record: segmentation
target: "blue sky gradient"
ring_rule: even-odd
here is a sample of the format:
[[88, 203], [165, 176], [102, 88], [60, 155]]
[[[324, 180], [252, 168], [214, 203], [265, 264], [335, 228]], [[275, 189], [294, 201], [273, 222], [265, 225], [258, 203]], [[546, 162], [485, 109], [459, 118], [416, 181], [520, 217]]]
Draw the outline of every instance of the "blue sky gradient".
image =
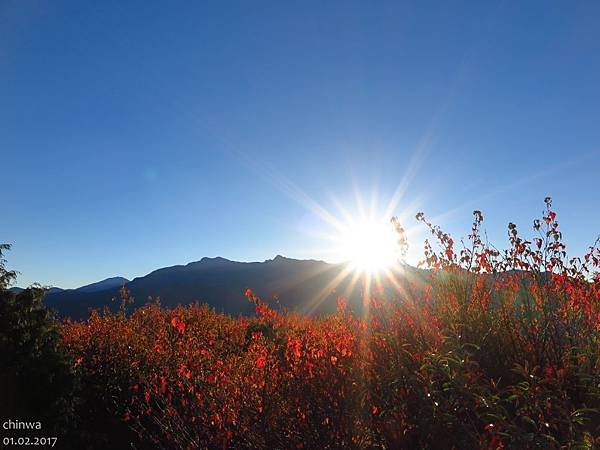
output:
[[[403, 179], [406, 187], [394, 213], [409, 216], [407, 227], [415, 226], [414, 213], [421, 209], [458, 237], [468, 234], [472, 209], [483, 209], [490, 239], [504, 243], [506, 222], [513, 221], [528, 231], [547, 194], [552, 196], [571, 253], [581, 253], [600, 232], [599, 182], [600, 140], [600, 2], [591, 2], [242, 2], [56, 2], [17, 0], [0, 2], [0, 147], [4, 200], [0, 217], [0, 240], [14, 244], [8, 265], [20, 271], [19, 286], [37, 282], [70, 288], [114, 275], [137, 277], [156, 268], [218, 255], [237, 260], [265, 260], [275, 255], [336, 260], [326, 241], [315, 235], [329, 228], [315, 213], [315, 202], [336, 216], [336, 201], [358, 215], [357, 196], [378, 199], [380, 212]], [[417, 229], [410, 239], [413, 247], [420, 250], [423, 233]]]

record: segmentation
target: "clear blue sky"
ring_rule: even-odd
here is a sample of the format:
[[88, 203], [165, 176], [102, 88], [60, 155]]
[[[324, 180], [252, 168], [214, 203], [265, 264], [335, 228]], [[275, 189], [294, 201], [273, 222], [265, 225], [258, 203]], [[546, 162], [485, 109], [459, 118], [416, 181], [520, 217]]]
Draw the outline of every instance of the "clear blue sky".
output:
[[489, 236], [503, 242], [506, 222], [514, 221], [527, 231], [545, 196], [552, 195], [570, 251], [578, 254], [600, 233], [600, 3], [596, 2], [281, 2], [108, 2], [3, 0], [0, 4], [0, 140], [2, 205], [0, 213], [0, 241], [13, 243], [8, 265], [20, 271], [19, 286], [35, 281], [69, 288], [115, 275], [135, 277], [160, 267], [217, 255], [239, 260], [265, 260], [279, 253], [293, 257], [330, 258], [321, 239], [306, 232], [325, 226], [309, 207], [312, 200], [335, 214], [333, 198], [353, 212], [356, 208], [355, 191], [366, 198], [374, 191], [384, 204], [404, 178], [407, 187], [394, 213], [424, 211], [458, 236], [467, 234], [473, 208], [484, 210]]

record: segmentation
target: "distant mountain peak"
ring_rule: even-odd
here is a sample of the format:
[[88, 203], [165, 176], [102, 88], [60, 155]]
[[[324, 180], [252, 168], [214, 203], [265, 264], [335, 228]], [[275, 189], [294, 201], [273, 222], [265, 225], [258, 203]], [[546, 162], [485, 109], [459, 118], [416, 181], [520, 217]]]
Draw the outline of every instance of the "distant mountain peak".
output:
[[220, 256], [214, 257], [204, 257], [197, 261], [186, 264], [187, 267], [202, 266], [202, 267], [217, 266], [231, 264], [235, 264], [238, 262], [224, 258]]
[[[57, 287], [44, 287], [46, 290], [46, 294], [52, 294], [61, 292], [65, 291], [61, 288]], [[8, 290], [16, 294], [18, 294], [22, 292], [28, 288], [23, 288], [16, 286], [9, 288]]]
[[[238, 262], [234, 261], [218, 256], [214, 257], [202, 257], [199, 261], [195, 261], [188, 263], [184, 266], [173, 266], [176, 267], [182, 267], [186, 270], [201, 270], [238, 264], [243, 264]], [[161, 271], [165, 269], [159, 269]]]
[[117, 276], [107, 278], [101, 281], [90, 284], [75, 289], [80, 292], [92, 292], [101, 291], [107, 289], [115, 288], [120, 287], [125, 284], [129, 283], [129, 280], [123, 277]]
[[221, 256], [217, 256], [215, 257], [204, 257], [199, 261], [204, 263], [215, 262], [234, 262], [230, 260], [222, 257]]
[[280, 254], [278, 254], [272, 259], [270, 259], [263, 261], [267, 263], [269, 262], [282, 263], [316, 263], [329, 264], [325, 262], [325, 261], [313, 259], [300, 259], [287, 257]]

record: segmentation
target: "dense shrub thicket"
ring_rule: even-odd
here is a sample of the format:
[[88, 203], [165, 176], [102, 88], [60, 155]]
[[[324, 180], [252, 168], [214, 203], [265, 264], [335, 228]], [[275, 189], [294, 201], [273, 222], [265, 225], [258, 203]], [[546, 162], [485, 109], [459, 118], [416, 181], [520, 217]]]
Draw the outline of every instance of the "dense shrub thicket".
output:
[[[136, 431], [135, 447], [178, 449], [199, 448], [459, 448], [594, 448], [600, 445], [600, 251], [593, 245], [583, 258], [568, 258], [549, 198], [542, 219], [534, 221], [535, 239], [522, 239], [514, 224], [508, 224], [509, 248], [501, 252], [481, 239], [480, 229], [483, 217], [478, 210], [468, 240], [459, 244], [420, 214], [416, 217], [429, 227], [437, 243], [425, 242], [425, 280], [399, 286], [397, 298], [381, 298], [376, 289], [370, 293], [368, 314], [354, 315], [340, 298], [336, 315], [312, 318], [274, 310], [248, 290], [246, 295], [256, 306], [256, 318], [233, 318], [198, 305], [166, 310], [152, 303], [130, 313], [93, 313], [88, 321], [62, 324], [62, 341], [84, 386], [83, 401], [97, 429], [105, 431], [108, 446], [126, 445], [114, 439], [131, 439], [126, 432], [110, 435], [118, 426]], [[402, 227], [395, 221], [401, 243], [405, 243]]]
[[[2, 251], [11, 249], [8, 244], [0, 244], [0, 418], [2, 423], [8, 420], [17, 421], [40, 421], [43, 427], [41, 436], [66, 436], [74, 428], [75, 418], [77, 379], [74, 373], [73, 366], [60, 341], [59, 326], [53, 316], [45, 307], [42, 300], [44, 289], [34, 286], [17, 293], [8, 290], [9, 285], [16, 276], [15, 272], [6, 270]], [[2, 429], [2, 437], [11, 436], [10, 432]]]

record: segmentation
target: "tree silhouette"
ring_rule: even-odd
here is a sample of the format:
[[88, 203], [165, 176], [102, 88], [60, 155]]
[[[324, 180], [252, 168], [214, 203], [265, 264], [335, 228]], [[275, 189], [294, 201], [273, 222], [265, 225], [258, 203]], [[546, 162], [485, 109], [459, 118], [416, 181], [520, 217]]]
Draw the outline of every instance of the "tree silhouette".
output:
[[0, 245], [0, 291], [8, 288], [12, 282], [16, 279], [17, 275], [17, 271], [8, 271], [5, 266], [6, 262], [3, 252], [7, 251], [11, 249], [11, 245], [5, 243]]
[[64, 436], [67, 430], [72, 427], [74, 415], [74, 396], [76, 378], [68, 358], [60, 346], [58, 325], [53, 315], [43, 304], [44, 289], [38, 285], [34, 285], [18, 293], [12, 292], [8, 288], [16, 277], [17, 273], [6, 268], [6, 260], [1, 252], [11, 249], [10, 244], [0, 244], [0, 420], [19, 420], [41, 422], [43, 432]]

